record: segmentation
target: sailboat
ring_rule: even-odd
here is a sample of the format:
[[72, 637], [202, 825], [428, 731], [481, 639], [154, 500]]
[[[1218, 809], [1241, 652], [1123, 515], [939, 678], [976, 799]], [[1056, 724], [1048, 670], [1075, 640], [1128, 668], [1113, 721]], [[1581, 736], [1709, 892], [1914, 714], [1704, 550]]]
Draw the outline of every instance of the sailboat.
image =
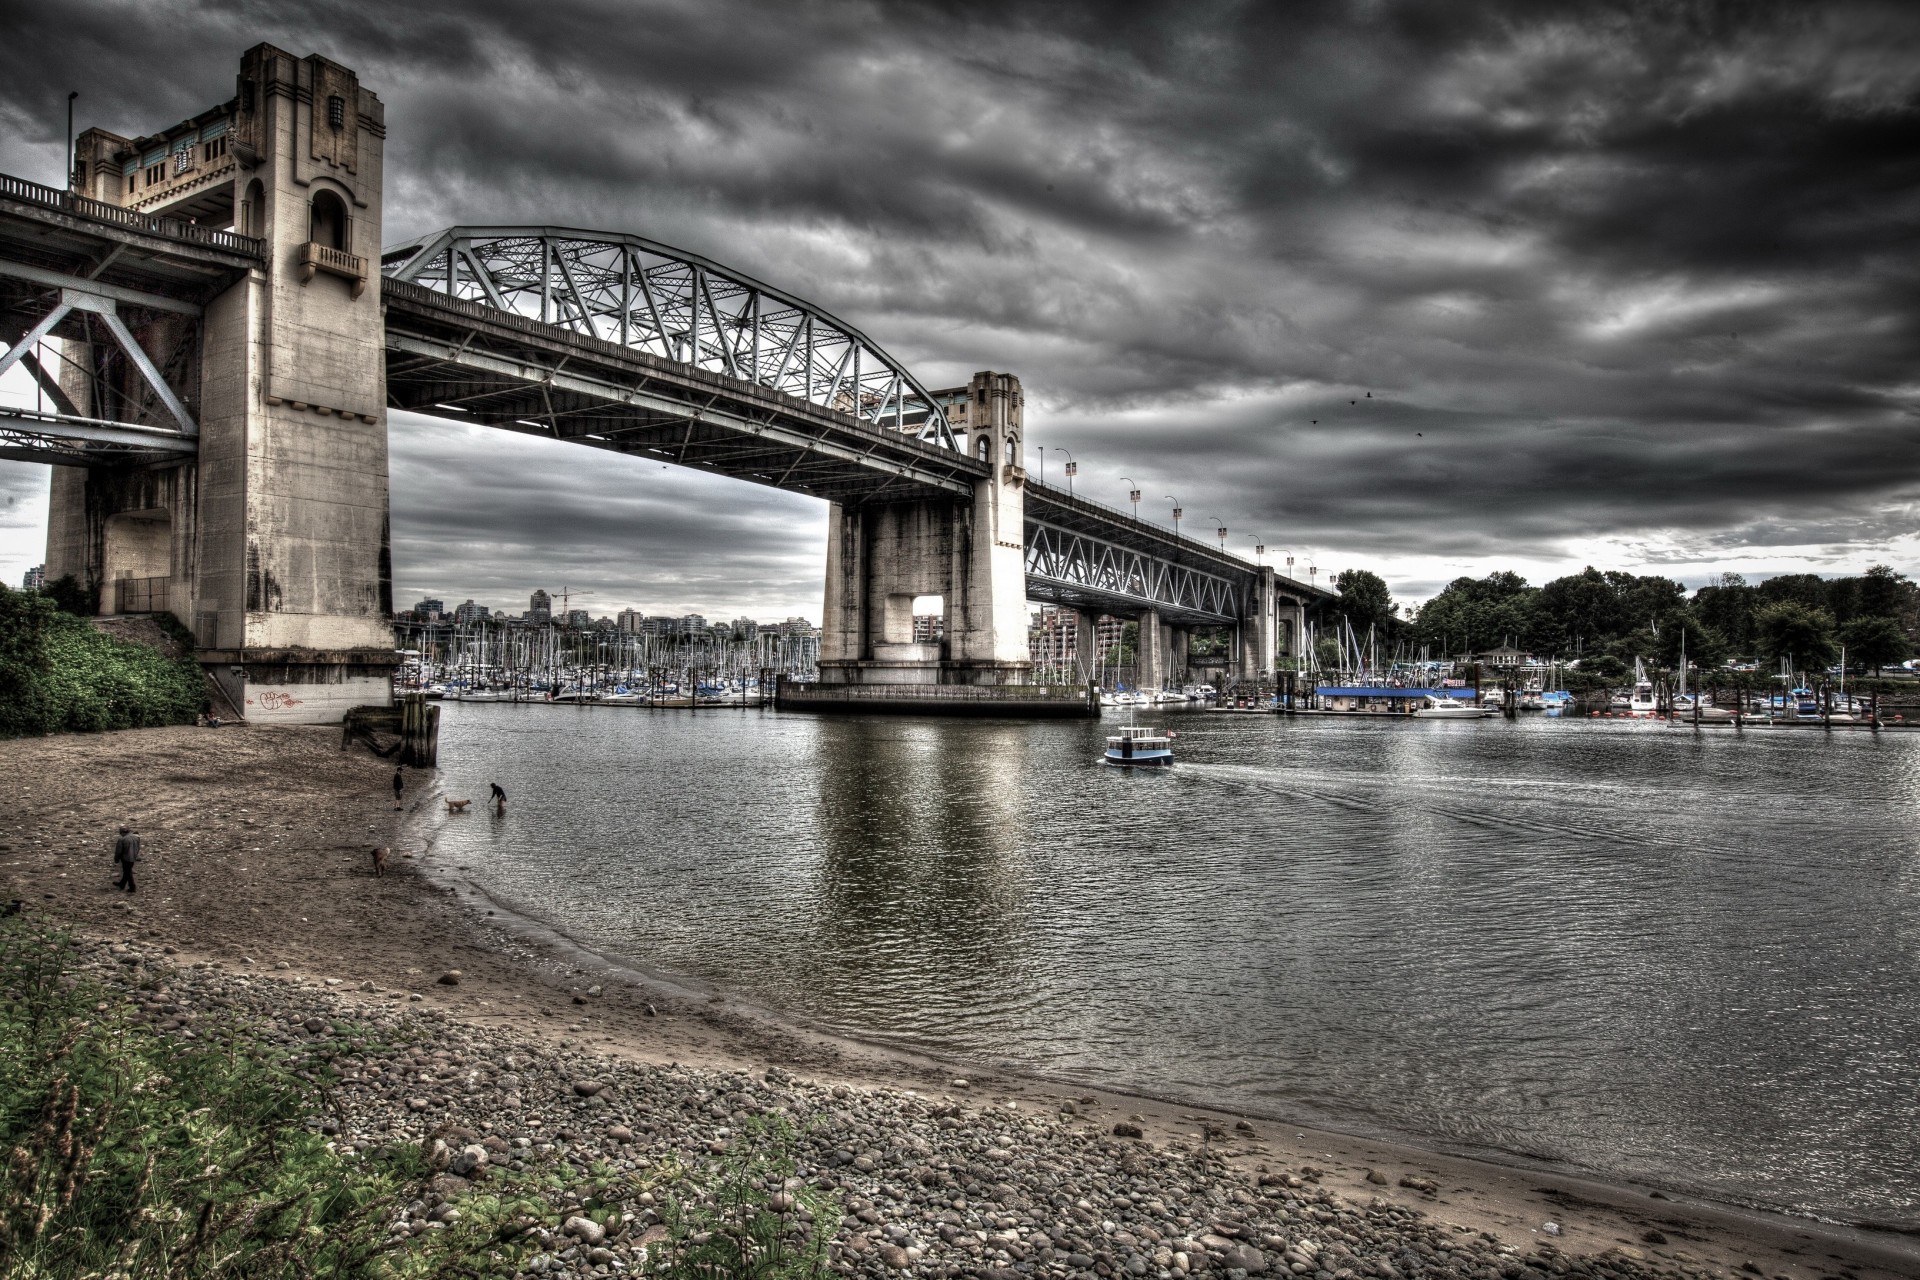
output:
[[1651, 716], [1658, 713], [1659, 707], [1652, 682], [1648, 679], [1642, 659], [1636, 656], [1635, 663], [1635, 681], [1632, 693], [1628, 701], [1628, 709], [1633, 716]]

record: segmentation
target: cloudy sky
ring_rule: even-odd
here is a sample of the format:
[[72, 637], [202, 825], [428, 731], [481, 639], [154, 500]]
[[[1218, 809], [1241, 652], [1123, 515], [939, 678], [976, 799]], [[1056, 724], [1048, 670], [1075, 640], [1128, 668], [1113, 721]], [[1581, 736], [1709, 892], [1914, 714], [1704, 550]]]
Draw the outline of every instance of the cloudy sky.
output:
[[[230, 96], [239, 53], [261, 39], [352, 65], [388, 105], [386, 241], [457, 222], [558, 224], [635, 232], [702, 253], [815, 301], [861, 327], [935, 386], [989, 367], [1019, 373], [1029, 394], [1029, 444], [1078, 458], [1081, 490], [1120, 503], [1133, 476], [1159, 520], [1177, 493], [1193, 521], [1224, 520], [1247, 553], [1256, 537], [1322, 570], [1369, 565], [1412, 601], [1457, 575], [1513, 566], [1537, 581], [1591, 563], [1703, 580], [1714, 572], [1854, 571], [1878, 560], [1920, 572], [1920, 10], [1909, 3], [1448, 3], [910, 4], [445, 0], [441, 3], [11, 0], [0, 55], [0, 170], [49, 182], [60, 173], [66, 90], [81, 90], [80, 124], [146, 133]], [[520, 604], [531, 587], [573, 587], [594, 610], [818, 615], [825, 515], [811, 499], [399, 414], [392, 425], [397, 594]], [[0, 462], [0, 571], [15, 582], [44, 539], [46, 469]]]

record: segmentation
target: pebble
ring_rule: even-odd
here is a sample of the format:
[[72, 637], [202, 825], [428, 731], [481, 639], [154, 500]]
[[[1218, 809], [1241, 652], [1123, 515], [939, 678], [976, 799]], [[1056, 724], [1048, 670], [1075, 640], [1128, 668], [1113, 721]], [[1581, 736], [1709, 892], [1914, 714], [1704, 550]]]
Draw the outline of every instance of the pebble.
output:
[[[1236, 1173], [1213, 1146], [1147, 1143], [1137, 1116], [1103, 1133], [1056, 1109], [811, 1081], [779, 1068], [754, 1071], [624, 1063], [500, 1025], [467, 1025], [440, 1011], [376, 994], [198, 969], [170, 969], [154, 948], [127, 948], [145, 961], [132, 969], [100, 951], [93, 976], [123, 987], [165, 985], [166, 1001], [147, 1000], [143, 1016], [185, 1038], [196, 1021], [237, 1019], [293, 1057], [299, 1069], [329, 1067], [340, 1121], [327, 1137], [343, 1151], [397, 1143], [421, 1144], [436, 1174], [433, 1203], [417, 1202], [388, 1227], [396, 1239], [444, 1227], [470, 1181], [503, 1169], [541, 1174], [531, 1191], [545, 1207], [528, 1229], [538, 1246], [519, 1266], [525, 1275], [582, 1277], [645, 1273], [644, 1241], [667, 1207], [641, 1186], [655, 1166], [699, 1166], [728, 1150], [752, 1119], [783, 1115], [794, 1124], [793, 1179], [767, 1196], [774, 1213], [803, 1215], [802, 1187], [837, 1198], [843, 1217], [826, 1221], [831, 1275], [879, 1280], [907, 1273], [930, 1280], [1435, 1280], [1447, 1277], [1536, 1280], [1646, 1280], [1710, 1275], [1703, 1265], [1648, 1261], [1619, 1246], [1599, 1258], [1578, 1257], [1543, 1238], [1506, 1246], [1486, 1235], [1456, 1233], [1414, 1208], [1377, 1196], [1364, 1206], [1283, 1170]], [[1438, 1185], [1409, 1175], [1400, 1184], [1433, 1195]], [[320, 1038], [320, 1028], [353, 1028], [351, 1040]], [[613, 1178], [588, 1185], [588, 1170], [604, 1168]]]

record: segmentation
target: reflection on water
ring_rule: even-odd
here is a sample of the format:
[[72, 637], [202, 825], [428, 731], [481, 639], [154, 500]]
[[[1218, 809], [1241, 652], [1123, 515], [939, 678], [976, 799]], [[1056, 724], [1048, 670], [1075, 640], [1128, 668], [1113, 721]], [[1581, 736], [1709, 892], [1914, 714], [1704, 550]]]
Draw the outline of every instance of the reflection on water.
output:
[[499, 780], [515, 799], [505, 820], [449, 820], [441, 846], [496, 896], [595, 947], [719, 984], [855, 1034], [1260, 1110], [1513, 1151], [1773, 1205], [1919, 1225], [1920, 863], [1906, 817], [1920, 798], [1920, 735], [1693, 731], [1617, 722], [1293, 722], [1271, 717], [1181, 715], [1176, 770], [1141, 775], [1097, 766], [1104, 726], [449, 704], [443, 723], [443, 774], [456, 794]]

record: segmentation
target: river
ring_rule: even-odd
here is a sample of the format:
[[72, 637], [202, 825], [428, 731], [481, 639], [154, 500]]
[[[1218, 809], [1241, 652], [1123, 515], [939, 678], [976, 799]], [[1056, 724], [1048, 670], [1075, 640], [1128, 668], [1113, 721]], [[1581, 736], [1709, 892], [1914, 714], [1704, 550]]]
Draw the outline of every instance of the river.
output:
[[440, 752], [448, 794], [481, 796], [497, 780], [512, 797], [507, 814], [448, 819], [435, 848], [506, 907], [547, 922], [588, 947], [702, 981], [859, 1037], [1457, 1150], [1501, 1152], [1765, 1207], [1920, 1228], [1920, 755], [1920, 735], [1676, 728], [1622, 721], [1369, 722], [1189, 713], [1150, 717], [1178, 730], [1176, 769], [1150, 775], [1095, 765], [1108, 722], [1031, 723], [445, 703]]

